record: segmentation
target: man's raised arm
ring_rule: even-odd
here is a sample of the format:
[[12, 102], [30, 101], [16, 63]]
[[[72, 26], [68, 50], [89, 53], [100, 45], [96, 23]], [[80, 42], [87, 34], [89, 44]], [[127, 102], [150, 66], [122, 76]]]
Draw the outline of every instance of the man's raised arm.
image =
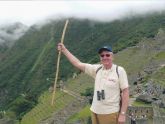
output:
[[62, 52], [67, 58], [71, 63], [73, 65], [77, 68], [84, 72], [85, 70], [85, 63], [83, 63], [77, 58], [66, 48], [64, 44], [60, 43], [58, 45], [58, 50]]

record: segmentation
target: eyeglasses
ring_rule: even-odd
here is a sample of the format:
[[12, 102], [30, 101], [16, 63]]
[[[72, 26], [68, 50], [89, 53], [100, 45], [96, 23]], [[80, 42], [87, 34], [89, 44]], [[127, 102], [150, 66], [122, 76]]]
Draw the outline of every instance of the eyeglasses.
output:
[[109, 54], [102, 54], [99, 56], [103, 58], [104, 56], [108, 57], [112, 56]]

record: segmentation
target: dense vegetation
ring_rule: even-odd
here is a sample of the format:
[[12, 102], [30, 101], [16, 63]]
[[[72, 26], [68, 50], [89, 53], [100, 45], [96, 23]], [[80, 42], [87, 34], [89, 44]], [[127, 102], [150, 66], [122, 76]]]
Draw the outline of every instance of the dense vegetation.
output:
[[[36, 25], [32, 26], [26, 33], [26, 34], [19, 39], [12, 48], [8, 49], [5, 53], [0, 53], [4, 56], [0, 56], [0, 101], [0, 109], [5, 109], [13, 112], [19, 120], [23, 115], [37, 104], [38, 100], [37, 99], [40, 94], [53, 85], [53, 82], [45, 80], [49, 78], [53, 79], [55, 74], [57, 53], [56, 46], [60, 39], [64, 23], [65, 23], [64, 19], [60, 20], [53, 21], [40, 27]], [[122, 20], [116, 20], [112, 22], [99, 22], [86, 19], [82, 20], [71, 18], [70, 19], [69, 25], [66, 33], [65, 40], [66, 47], [74, 54], [84, 62], [88, 62], [93, 63], [98, 62], [97, 49], [101, 46], [105, 44], [110, 44], [113, 48], [114, 52], [120, 51], [128, 47], [136, 45], [139, 42], [145, 37], [148, 38], [153, 38], [157, 33], [160, 28], [165, 29], [165, 13], [156, 13], [151, 15], [146, 16], [126, 18]], [[75, 73], [80, 73], [75, 69], [71, 69], [72, 67], [68, 61], [63, 57], [62, 57], [59, 80], [66, 80]], [[162, 57], [161, 53], [157, 57]]]

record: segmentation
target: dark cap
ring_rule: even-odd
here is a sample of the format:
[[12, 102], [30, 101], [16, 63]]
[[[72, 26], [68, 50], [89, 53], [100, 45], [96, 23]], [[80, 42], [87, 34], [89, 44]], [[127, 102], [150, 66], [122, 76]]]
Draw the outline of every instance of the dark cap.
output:
[[109, 46], [104, 46], [100, 48], [99, 48], [98, 52], [99, 54], [103, 52], [103, 51], [107, 51], [112, 52], [112, 48]]

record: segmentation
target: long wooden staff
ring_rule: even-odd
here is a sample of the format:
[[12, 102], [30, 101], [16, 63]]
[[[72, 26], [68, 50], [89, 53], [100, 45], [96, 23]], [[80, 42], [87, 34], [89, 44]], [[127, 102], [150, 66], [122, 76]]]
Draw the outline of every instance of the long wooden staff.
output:
[[[60, 50], [58, 54], [57, 65], [56, 72], [54, 85], [53, 89], [52, 100], [51, 105], [55, 104], [54, 103], [55, 94], [56, 90], [56, 86], [58, 78], [59, 68], [60, 60], [61, 56], [61, 52]], [[65, 42], [64, 41], [64, 38], [66, 30], [69, 20], [66, 20], [65, 24], [62, 35], [61, 39], [61, 43]]]

